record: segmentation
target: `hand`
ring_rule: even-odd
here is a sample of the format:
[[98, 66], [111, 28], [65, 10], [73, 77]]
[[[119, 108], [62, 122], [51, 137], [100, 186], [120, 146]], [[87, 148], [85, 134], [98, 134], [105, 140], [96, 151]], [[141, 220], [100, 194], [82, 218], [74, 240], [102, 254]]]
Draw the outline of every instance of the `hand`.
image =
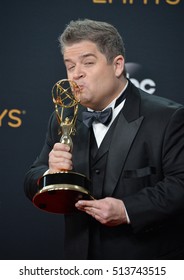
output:
[[70, 152], [70, 148], [68, 145], [60, 143], [56, 143], [53, 147], [52, 151], [49, 154], [49, 173], [53, 173], [58, 172], [64, 170], [72, 170], [73, 166], [72, 165], [72, 155]]
[[85, 212], [93, 217], [98, 221], [103, 224], [107, 226], [116, 226], [118, 225], [127, 223], [127, 219], [126, 215], [125, 208], [123, 201], [111, 197], [107, 197], [107, 198], [96, 200], [80, 200], [74, 205], [78, 208], [77, 209]]

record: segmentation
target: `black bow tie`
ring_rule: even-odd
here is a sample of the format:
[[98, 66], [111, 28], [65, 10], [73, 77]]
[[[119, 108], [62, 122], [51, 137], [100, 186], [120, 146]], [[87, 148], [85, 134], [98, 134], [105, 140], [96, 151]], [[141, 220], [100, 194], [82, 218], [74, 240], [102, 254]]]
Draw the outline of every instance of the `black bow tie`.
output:
[[107, 126], [110, 122], [112, 118], [112, 108], [110, 107], [103, 111], [87, 111], [83, 112], [83, 122], [87, 127], [91, 127], [92, 123], [95, 121], [99, 122]]

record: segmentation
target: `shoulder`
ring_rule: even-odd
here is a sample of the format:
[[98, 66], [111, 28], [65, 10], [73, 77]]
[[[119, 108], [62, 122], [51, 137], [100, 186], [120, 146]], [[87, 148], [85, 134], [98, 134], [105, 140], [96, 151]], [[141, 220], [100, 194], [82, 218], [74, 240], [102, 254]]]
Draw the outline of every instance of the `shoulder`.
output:
[[163, 97], [155, 95], [151, 95], [139, 89], [140, 99], [141, 99], [140, 106], [140, 111], [144, 114], [150, 114], [155, 115], [155, 114], [160, 116], [169, 115], [175, 114], [175, 112], [183, 112], [184, 110], [184, 106], [181, 104], [176, 102], [176, 101]]

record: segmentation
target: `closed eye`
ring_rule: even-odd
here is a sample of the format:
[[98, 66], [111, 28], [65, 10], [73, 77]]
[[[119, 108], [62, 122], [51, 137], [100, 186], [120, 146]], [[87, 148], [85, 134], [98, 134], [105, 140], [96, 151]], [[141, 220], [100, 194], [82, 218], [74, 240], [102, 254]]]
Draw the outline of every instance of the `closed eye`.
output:
[[68, 65], [70, 66], [66, 66], [67, 70], [68, 71], [72, 71], [70, 70], [74, 69], [75, 66], [73, 65]]
[[93, 65], [95, 63], [92, 61], [88, 61], [83, 64], [85, 65]]

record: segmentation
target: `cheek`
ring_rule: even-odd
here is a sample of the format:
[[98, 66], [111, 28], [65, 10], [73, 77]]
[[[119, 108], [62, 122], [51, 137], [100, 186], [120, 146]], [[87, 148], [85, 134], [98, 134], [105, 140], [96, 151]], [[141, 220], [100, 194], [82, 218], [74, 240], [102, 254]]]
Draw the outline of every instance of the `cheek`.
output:
[[115, 75], [112, 71], [104, 71], [104, 67], [98, 74], [93, 76], [94, 77], [90, 77], [90, 81], [89, 85], [92, 92], [96, 95], [101, 95], [101, 96], [107, 93], [112, 88], [114, 83]]
[[107, 82], [108, 84], [108, 81], [110, 76], [107, 72], [106, 74], [106, 70], [105, 73], [103, 68], [101, 71], [100, 71], [96, 74], [91, 77], [90, 78], [91, 84], [90, 82], [91, 87], [96, 88], [96, 87], [99, 88], [103, 87]]
[[114, 76], [112, 76], [112, 73], [104, 73], [102, 72], [99, 76], [94, 82], [96, 85], [97, 89], [102, 90], [106, 92], [110, 92], [108, 91], [113, 87], [114, 81]]
[[72, 75], [67, 72], [66, 71], [67, 77], [68, 79], [73, 80], [73, 79]]

